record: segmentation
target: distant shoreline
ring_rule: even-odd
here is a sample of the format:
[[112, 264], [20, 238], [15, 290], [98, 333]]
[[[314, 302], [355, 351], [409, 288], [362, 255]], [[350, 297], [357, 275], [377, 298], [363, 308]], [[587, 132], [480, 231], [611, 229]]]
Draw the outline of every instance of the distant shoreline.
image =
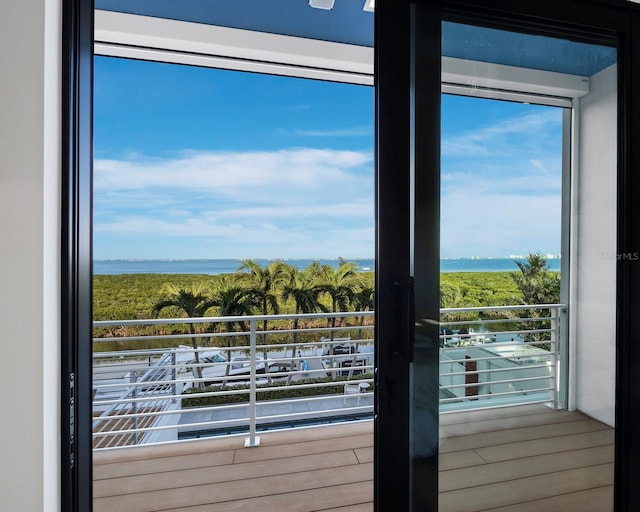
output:
[[[134, 260], [94, 260], [93, 267], [94, 275], [151, 274], [194, 274], [215, 275], [235, 273], [241, 264], [241, 260], [235, 259], [168, 259], [162, 260], [144, 259]], [[457, 272], [504, 272], [517, 271], [516, 258], [461, 258], [457, 259], [442, 259], [440, 267], [442, 273]], [[305, 268], [314, 261], [334, 267], [338, 266], [339, 258], [321, 259], [285, 259], [284, 261], [301, 269]], [[344, 260], [356, 263], [360, 272], [372, 272], [376, 269], [374, 259], [357, 258]], [[560, 271], [561, 259], [547, 259], [549, 269], [553, 271]], [[264, 265], [273, 260], [257, 258], [253, 260]]]

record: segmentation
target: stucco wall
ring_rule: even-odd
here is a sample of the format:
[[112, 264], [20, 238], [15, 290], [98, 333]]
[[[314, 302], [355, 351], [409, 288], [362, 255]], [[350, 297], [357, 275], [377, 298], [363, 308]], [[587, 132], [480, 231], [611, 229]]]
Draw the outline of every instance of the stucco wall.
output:
[[0, 324], [2, 328], [2, 368], [0, 375], [3, 417], [0, 429], [0, 511], [59, 511], [60, 492], [59, 471], [59, 374], [59, 252], [60, 70], [60, 0], [21, 0], [2, 3], [0, 21], [0, 156]]
[[572, 299], [572, 314], [576, 315], [573, 335], [576, 349], [576, 409], [610, 425], [614, 425], [615, 387], [616, 284], [616, 224], [617, 134], [616, 65], [592, 76], [590, 93], [580, 100], [580, 141], [578, 185], [577, 232], [577, 250], [572, 260], [576, 294]]

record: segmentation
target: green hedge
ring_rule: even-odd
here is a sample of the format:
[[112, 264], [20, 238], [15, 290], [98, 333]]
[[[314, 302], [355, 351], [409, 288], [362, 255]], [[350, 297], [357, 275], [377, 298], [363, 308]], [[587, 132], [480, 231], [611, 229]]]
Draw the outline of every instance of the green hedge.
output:
[[[310, 388], [293, 388], [284, 384], [262, 384], [257, 386], [258, 389], [262, 388], [281, 387], [282, 389], [260, 392], [256, 394], [257, 401], [266, 401], [308, 397], [338, 394], [342, 394], [344, 390], [344, 383], [348, 381], [354, 381], [373, 378], [373, 374], [369, 373], [355, 376], [350, 379], [339, 375], [335, 380], [330, 377], [302, 379], [293, 383], [292, 385], [328, 383], [335, 383], [334, 385]], [[189, 408], [248, 402], [248, 394], [238, 394], [200, 397], [196, 396], [205, 393], [222, 391], [222, 385], [212, 385], [204, 389], [196, 388], [190, 388], [183, 392], [182, 407]], [[232, 390], [249, 390], [249, 384], [240, 386], [233, 386]], [[373, 383], [371, 383], [369, 390], [373, 390]]]

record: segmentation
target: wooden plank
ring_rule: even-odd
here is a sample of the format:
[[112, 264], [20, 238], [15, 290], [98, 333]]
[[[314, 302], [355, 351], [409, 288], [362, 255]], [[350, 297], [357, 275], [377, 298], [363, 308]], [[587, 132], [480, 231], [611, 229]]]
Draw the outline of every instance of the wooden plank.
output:
[[445, 453], [439, 455], [439, 471], [454, 469], [471, 466], [485, 465], [486, 461], [473, 450], [465, 450], [461, 451]]
[[247, 462], [261, 460], [270, 460], [308, 454], [319, 453], [349, 449], [364, 448], [373, 446], [373, 436], [370, 434], [363, 434], [356, 436], [348, 436], [330, 439], [317, 439], [309, 441], [267, 446], [263, 445], [257, 447], [236, 452], [235, 462]]
[[439, 488], [441, 493], [453, 490], [501, 482], [506, 482], [504, 487], [508, 489], [509, 481], [516, 479], [549, 473], [555, 473], [561, 476], [558, 472], [570, 469], [604, 464], [614, 462], [614, 449], [613, 444], [591, 448], [566, 452], [548, 454], [484, 465], [482, 468], [470, 467], [439, 472]]
[[[244, 449], [244, 441], [247, 435], [235, 435], [214, 438], [189, 440], [157, 445], [119, 448], [119, 449], [102, 450], [94, 452], [93, 461], [94, 465], [125, 461], [167, 457], [206, 452]], [[362, 421], [345, 424], [338, 424], [268, 432], [260, 434], [262, 446], [266, 446], [309, 441], [320, 439], [334, 439], [354, 435], [369, 434], [373, 437], [373, 421]]]
[[367, 434], [373, 435], [373, 420], [365, 420], [351, 423], [338, 423], [329, 425], [308, 427], [293, 429], [272, 431], [259, 434], [263, 444], [285, 444], [291, 442], [299, 442], [312, 441], [321, 438], [339, 438], [347, 436]]
[[[254, 498], [228, 502], [206, 504], [178, 509], [182, 512], [245, 512], [249, 511], [272, 512], [314, 512], [322, 510], [340, 510], [344, 507], [367, 505], [373, 501], [373, 482], [361, 482], [336, 486]], [[120, 510], [117, 512], [129, 512], [129, 510]], [[372, 507], [366, 511], [374, 510]]]
[[440, 493], [439, 497], [440, 509], [449, 512], [461, 512], [476, 511], [516, 504], [529, 501], [610, 485], [613, 480], [613, 464], [602, 465], [565, 471], [560, 474], [554, 473], [513, 480], [507, 484], [499, 483]]
[[484, 512], [539, 512], [562, 511], [599, 512], [613, 512], [613, 486], [606, 486], [579, 492], [566, 494], [524, 503], [503, 507], [490, 509]]
[[186, 485], [177, 488], [94, 499], [94, 512], [105, 512], [131, 510], [137, 512], [147, 512], [212, 503], [230, 502], [251, 498], [290, 493], [305, 490], [336, 486], [343, 484], [370, 481], [373, 473], [373, 464], [364, 464], [343, 467], [338, 470], [334, 468], [315, 470], [299, 473], [272, 476], [252, 479], [249, 484], [244, 480], [193, 486]]
[[323, 509], [324, 511], [329, 512], [373, 512], [374, 508], [373, 502], [368, 502], [370, 503], [365, 503], [356, 505], [346, 506], [335, 508], [327, 509]]
[[440, 440], [451, 437], [471, 435], [479, 433], [490, 432], [519, 428], [562, 423], [572, 421], [585, 421], [590, 420], [583, 415], [565, 411], [559, 411], [544, 414], [516, 416], [504, 418], [477, 420], [466, 423], [458, 423], [440, 426]]
[[[94, 455], [95, 511], [141, 512], [153, 510], [169, 510], [189, 512], [229, 512], [253, 510], [287, 512], [322, 510], [338, 512], [369, 512], [373, 510], [373, 422], [358, 423], [261, 433], [261, 447], [243, 448], [244, 436], [186, 441], [171, 444], [98, 451]], [[612, 491], [613, 429], [579, 413], [558, 412], [539, 404], [528, 406], [441, 415], [443, 441], [440, 459], [441, 510], [449, 512], [480, 510], [510, 512], [527, 512], [577, 510], [581, 512], [610, 512]]]
[[[543, 414], [553, 414], [557, 411], [543, 404], [533, 404], [529, 405], [521, 405], [510, 407], [500, 407], [471, 411], [459, 411], [439, 414], [440, 426], [459, 423], [470, 423], [478, 421], [515, 417], [522, 416], [533, 416]], [[582, 413], [573, 413], [577, 415]]]
[[[248, 485], [252, 485], [252, 479], [262, 477], [306, 472], [317, 469], [334, 468], [358, 464], [358, 460], [352, 449], [344, 451], [302, 456], [275, 460], [217, 466], [206, 468], [200, 467], [196, 469], [176, 470], [171, 470], [161, 473], [149, 473], [133, 476], [103, 480], [94, 482], [94, 497], [103, 497], [137, 493], [181, 487], [186, 484], [192, 486], [222, 482], [239, 481], [244, 480]], [[153, 465], [158, 461], [153, 461], [147, 463]], [[372, 473], [369, 478], [374, 478]]]
[[368, 447], [366, 448], [359, 448], [354, 450], [355, 454], [357, 458], [360, 463], [374, 462], [374, 447]]
[[540, 439], [499, 445], [476, 449], [476, 451], [483, 459], [489, 463], [498, 462], [506, 460], [533, 456], [552, 453], [559, 453], [567, 451], [611, 444], [614, 442], [614, 431], [610, 429], [578, 434], [562, 436], [549, 439]]
[[226, 451], [244, 448], [244, 437], [224, 437], [226, 438], [204, 439], [184, 441], [179, 441], [172, 443], [156, 445], [129, 447], [107, 450], [96, 451], [93, 455], [93, 466], [122, 462], [187, 455], [207, 452]]
[[[601, 423], [594, 420], [582, 420], [572, 422], [519, 428], [474, 434], [444, 439], [440, 445], [440, 453], [469, 449], [475, 449], [528, 440], [551, 438], [579, 433], [610, 430], [610, 428]], [[482, 456], [482, 452], [477, 452]]]
[[132, 475], [139, 475], [159, 473], [167, 471], [202, 468], [206, 468], [233, 463], [235, 453], [234, 449], [220, 452], [207, 452], [160, 458], [156, 458], [142, 459], [98, 465], [94, 466], [94, 480], [125, 477]]

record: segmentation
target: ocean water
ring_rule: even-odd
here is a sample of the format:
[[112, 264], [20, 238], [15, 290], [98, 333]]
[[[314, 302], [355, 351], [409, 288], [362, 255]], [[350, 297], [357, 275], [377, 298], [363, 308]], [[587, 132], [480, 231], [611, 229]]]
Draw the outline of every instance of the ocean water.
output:
[[[241, 264], [241, 260], [233, 259], [224, 259], [146, 260], [93, 260], [93, 274], [104, 275], [158, 273], [156, 274], [202, 274], [215, 275], [235, 272]], [[447, 259], [441, 260], [441, 272], [473, 272], [516, 271], [517, 267], [514, 259], [508, 258], [495, 258], [477, 259], [462, 258], [458, 259]], [[357, 264], [360, 271], [373, 271], [376, 263], [371, 259], [348, 259]], [[284, 261], [301, 269], [305, 268], [314, 260], [308, 259], [292, 259]], [[329, 265], [335, 268], [339, 265], [339, 259], [319, 259], [318, 263]], [[549, 269], [560, 271], [560, 259], [550, 259], [548, 263]], [[270, 260], [255, 259], [255, 261], [263, 265], [268, 264]]]

